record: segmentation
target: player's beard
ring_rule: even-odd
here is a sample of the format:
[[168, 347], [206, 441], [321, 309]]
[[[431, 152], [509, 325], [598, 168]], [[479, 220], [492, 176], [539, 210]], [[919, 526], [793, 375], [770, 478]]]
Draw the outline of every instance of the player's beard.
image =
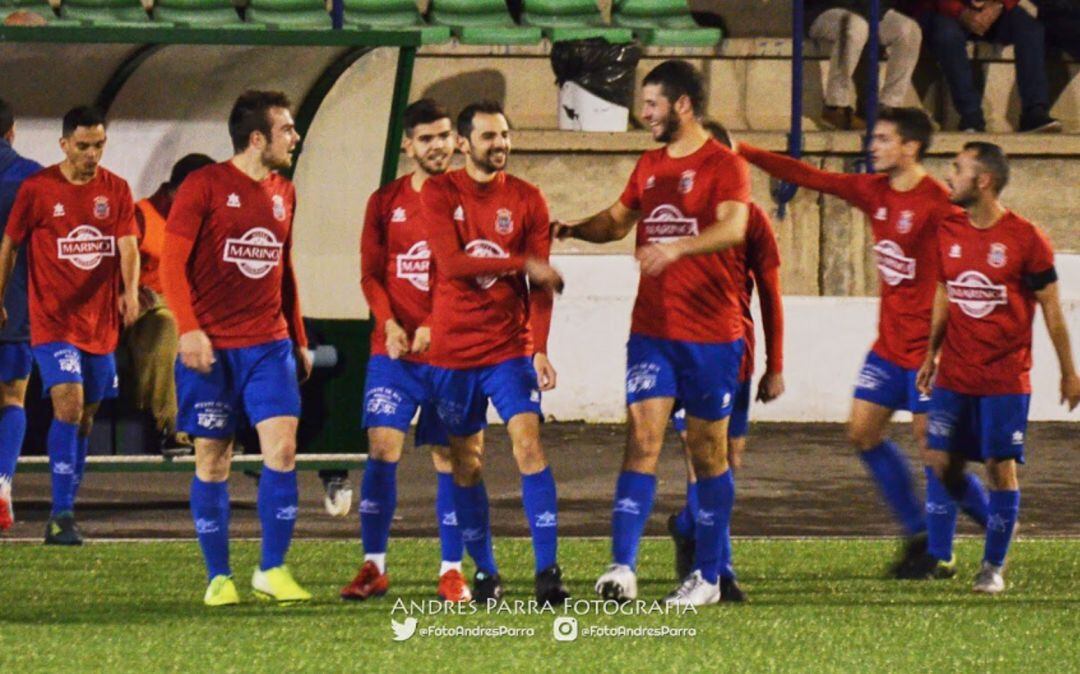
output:
[[269, 146], [263, 152], [261, 159], [262, 163], [271, 170], [281, 170], [289, 168], [292, 164], [293, 160], [293, 150], [289, 150], [279, 157], [274, 154]]
[[950, 202], [963, 208], [968, 209], [978, 201], [978, 196], [974, 189], [969, 189], [963, 192], [959, 192], [951, 188]]
[[492, 174], [505, 169], [508, 163], [508, 152], [504, 150], [499, 152], [503, 153], [504, 159], [501, 166], [496, 165], [494, 161], [490, 158], [497, 152], [493, 150], [490, 150], [483, 155], [477, 155], [475, 152], [470, 155], [475, 165], [487, 174]]
[[417, 160], [423, 171], [429, 175], [440, 175], [446, 172], [449, 167], [449, 160], [451, 155], [447, 153], [443, 153], [440, 155], [435, 155], [431, 153]]
[[664, 120], [661, 134], [655, 139], [659, 142], [664, 143], [669, 143], [673, 140], [680, 129], [680, 120], [673, 108]]

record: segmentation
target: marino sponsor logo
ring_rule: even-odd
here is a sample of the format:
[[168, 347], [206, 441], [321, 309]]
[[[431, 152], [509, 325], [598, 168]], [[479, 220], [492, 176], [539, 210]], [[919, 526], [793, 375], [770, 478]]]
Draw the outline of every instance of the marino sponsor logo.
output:
[[912, 258], [906, 256], [900, 245], [890, 240], [882, 240], [873, 247], [876, 255], [877, 266], [883, 280], [890, 286], [895, 286], [906, 280], [914, 279], [916, 271], [916, 261]]
[[[468, 243], [465, 247], [465, 252], [469, 255], [474, 257], [491, 258], [508, 258], [510, 255], [497, 244], [491, 241], [483, 239], [476, 239]], [[476, 283], [483, 289], [488, 289], [492, 287], [498, 279], [498, 275], [484, 275], [476, 277]]]
[[283, 245], [270, 230], [263, 228], [253, 228], [239, 238], [227, 238], [224, 250], [224, 261], [236, 264], [241, 273], [249, 278], [256, 279], [264, 277], [281, 262]]
[[647, 240], [652, 243], [664, 243], [687, 237], [696, 236], [699, 232], [697, 219], [684, 216], [678, 208], [669, 204], [664, 204], [657, 207], [646, 217], [641, 222]]
[[992, 283], [990, 279], [982, 273], [977, 271], [964, 271], [956, 279], [946, 282], [948, 301], [955, 303], [965, 314], [974, 318], [982, 318], [993, 312], [996, 307], [1007, 303], [1007, 288], [1003, 285]]
[[430, 290], [430, 262], [431, 253], [426, 241], [420, 241], [413, 244], [406, 253], [399, 254], [396, 259], [396, 277], [406, 280], [419, 290], [426, 292]]
[[57, 240], [58, 252], [59, 259], [70, 261], [75, 267], [84, 270], [90, 270], [96, 268], [101, 262], [103, 258], [115, 256], [115, 238], [104, 234], [98, 229], [90, 225], [83, 224], [75, 228], [66, 236]]

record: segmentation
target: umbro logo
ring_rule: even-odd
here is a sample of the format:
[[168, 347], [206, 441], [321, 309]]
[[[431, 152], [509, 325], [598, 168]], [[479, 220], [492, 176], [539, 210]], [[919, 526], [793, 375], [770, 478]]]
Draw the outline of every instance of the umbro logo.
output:
[[63, 204], [58, 202], [54, 205], [53, 212], [53, 217], [64, 217], [66, 214], [65, 208]]
[[232, 208], [241, 208], [241, 202], [238, 194], [234, 193], [230, 193], [227, 198], [226, 206]]

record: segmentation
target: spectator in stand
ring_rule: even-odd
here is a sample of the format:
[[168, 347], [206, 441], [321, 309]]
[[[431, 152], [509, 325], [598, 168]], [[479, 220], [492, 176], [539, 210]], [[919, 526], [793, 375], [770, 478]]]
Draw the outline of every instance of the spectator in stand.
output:
[[[866, 128], [865, 121], [854, 113], [856, 90], [853, 80], [853, 73], [868, 40], [870, 0], [806, 0], [806, 23], [809, 37], [815, 41], [827, 46], [830, 51], [830, 60], [824, 97], [826, 105], [821, 120], [833, 128], [844, 130]], [[922, 34], [917, 22], [899, 11], [896, 0], [880, 0], [879, 36], [888, 56], [884, 81], [880, 93], [881, 105], [888, 108], [904, 106], [904, 101], [919, 56]]]

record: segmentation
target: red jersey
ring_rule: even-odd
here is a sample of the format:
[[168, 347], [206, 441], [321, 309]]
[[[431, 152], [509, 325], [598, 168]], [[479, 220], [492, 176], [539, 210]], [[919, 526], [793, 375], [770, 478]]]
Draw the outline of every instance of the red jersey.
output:
[[71, 183], [56, 164], [32, 175], [22, 184], [10, 213], [5, 233], [17, 246], [27, 239], [29, 313], [32, 345], [65, 341], [86, 352], [99, 355], [113, 352], [117, 346], [120, 329], [118, 302], [121, 280], [118, 239], [137, 235], [132, 197], [128, 183], [100, 166], [93, 180], [83, 185]]
[[740, 370], [739, 381], [749, 381], [754, 369], [755, 336], [751, 305], [755, 284], [758, 288], [767, 353], [767, 371], [771, 373], [782, 373], [783, 311], [779, 278], [780, 257], [777, 242], [767, 214], [757, 204], [751, 203], [745, 243], [735, 249], [744, 273], [744, 280], [740, 287], [739, 300], [743, 316], [745, 349]]
[[1032, 327], [1035, 311], [1035, 295], [1026, 282], [1027, 277], [1047, 272], [1054, 266], [1054, 255], [1050, 242], [1036, 226], [1008, 210], [991, 228], [978, 229], [967, 220], [947, 223], [939, 232], [939, 250], [941, 258], [941, 280], [945, 285], [949, 301], [947, 324], [936, 383], [945, 389], [968, 395], [1030, 394]]
[[[361, 286], [375, 321], [371, 342], [371, 354], [387, 355], [385, 321], [395, 318], [409, 335], [410, 341], [415, 330], [426, 322], [431, 312], [431, 254], [427, 239], [427, 230], [421, 219], [422, 204], [419, 193], [412, 188], [412, 175], [406, 175], [384, 186], [372, 194], [368, 201], [361, 241]], [[404, 354], [406, 360], [424, 360], [424, 355]]]
[[462, 369], [492, 365], [513, 358], [546, 352], [552, 305], [551, 292], [529, 288], [522, 272], [527, 257], [548, 261], [550, 250], [550, 218], [544, 197], [535, 186], [501, 171], [490, 183], [477, 183], [462, 169], [427, 179], [422, 192], [424, 219], [435, 264], [432, 322], [432, 340], [429, 362], [440, 367]]
[[881, 282], [878, 336], [872, 350], [884, 359], [908, 369], [920, 368], [927, 350], [931, 316], [938, 275], [937, 229], [950, 218], [963, 218], [961, 209], [949, 202], [947, 189], [927, 175], [911, 190], [900, 192], [891, 187], [886, 174], [844, 174], [822, 171], [797, 160], [740, 143], [739, 152], [754, 164], [782, 180], [840, 197], [869, 216], [875, 242], [874, 251]]
[[[694, 236], [715, 225], [717, 206], [724, 201], [750, 202], [750, 189], [748, 169], [745, 161], [711, 138], [693, 154], [679, 158], [669, 157], [666, 147], [645, 152], [637, 164], [620, 199], [623, 205], [642, 214], [637, 226], [636, 247]], [[743, 337], [743, 322], [739, 299], [741, 277], [737, 270], [737, 254], [731, 249], [718, 253], [686, 257], [675, 262], [657, 276], [641, 275], [632, 316], [631, 333], [665, 339], [705, 343], [725, 343]]]
[[228, 161], [201, 168], [189, 175], [179, 189], [168, 217], [161, 271], [166, 301], [176, 317], [180, 334], [200, 329], [206, 332], [214, 348], [243, 348], [292, 336], [298, 346], [306, 346], [291, 258], [291, 234], [295, 200], [293, 183], [274, 173], [258, 183]]

